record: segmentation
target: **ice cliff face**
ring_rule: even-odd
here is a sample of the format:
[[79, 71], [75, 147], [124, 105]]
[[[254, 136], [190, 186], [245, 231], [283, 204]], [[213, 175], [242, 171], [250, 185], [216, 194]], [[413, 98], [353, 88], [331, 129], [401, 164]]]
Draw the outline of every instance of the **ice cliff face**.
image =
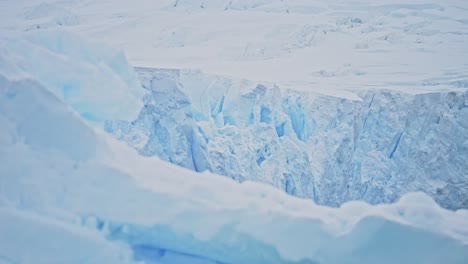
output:
[[208, 170], [241, 181], [250, 180], [268, 183], [296, 196], [310, 198], [320, 204], [336, 206], [350, 200], [362, 200], [372, 203], [393, 202], [403, 194], [412, 191], [422, 191], [427, 193], [443, 206], [452, 209], [468, 207], [468, 92], [440, 92], [414, 95], [393, 91], [357, 91], [360, 100], [354, 100], [279, 89], [274, 85], [264, 85], [251, 82], [208, 75], [195, 71], [163, 70], [139, 68], [138, 72], [146, 90], [145, 105], [137, 119], [132, 122], [120, 121], [109, 121], [106, 125], [107, 131], [128, 142], [144, 155], [154, 156], [196, 171]]

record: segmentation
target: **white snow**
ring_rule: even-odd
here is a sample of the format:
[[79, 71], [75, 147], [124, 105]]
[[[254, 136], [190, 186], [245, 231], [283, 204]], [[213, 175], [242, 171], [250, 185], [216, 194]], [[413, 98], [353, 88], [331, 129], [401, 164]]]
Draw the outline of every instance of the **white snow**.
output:
[[[345, 91], [356, 89], [393, 89], [406, 92], [437, 91], [465, 87], [468, 80], [466, 58], [468, 51], [467, 2], [463, 0], [372, 1], [270, 0], [162, 0], [158, 1], [138, 0], [130, 2], [109, 0], [91, 1], [3, 1], [1, 28], [4, 34], [26, 30], [40, 30], [59, 27], [102, 41], [126, 51], [132, 65], [156, 68], [191, 69], [200, 69], [206, 72], [263, 82], [275, 82], [281, 87], [322, 93], [342, 97], [353, 97]], [[64, 15], [75, 23], [69, 24], [57, 23]]]
[[100, 234], [97, 231], [45, 217], [29, 212], [10, 208], [0, 207], [0, 233], [2, 234], [0, 238], [0, 263], [93, 263], [97, 264], [108, 263], [136, 263], [133, 259], [131, 251], [125, 246], [109, 242]]

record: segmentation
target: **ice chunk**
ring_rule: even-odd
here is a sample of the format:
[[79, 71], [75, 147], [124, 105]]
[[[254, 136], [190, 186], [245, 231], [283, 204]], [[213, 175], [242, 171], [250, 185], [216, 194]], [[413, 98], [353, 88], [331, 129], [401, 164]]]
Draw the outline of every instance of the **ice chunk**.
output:
[[[5, 120], [9, 123], [15, 124], [16, 128], [10, 135], [16, 137], [12, 140], [20, 140], [33, 147], [40, 150], [48, 149], [61, 152], [63, 154], [70, 155], [74, 160], [81, 161], [93, 158], [95, 151], [95, 143], [94, 132], [88, 127], [82, 121], [72, 110], [65, 107], [57, 107], [57, 104], [61, 105], [62, 103], [56, 96], [40, 85], [37, 81], [29, 79], [10, 81], [0, 74], [0, 93], [4, 96], [0, 98], [0, 113]], [[8, 131], [6, 124], [3, 128], [4, 133]], [[71, 144], [71, 142], [80, 142], [77, 144]]]
[[11, 79], [27, 75], [37, 80], [58, 97], [63, 100], [86, 119], [91, 122], [100, 123], [108, 119], [131, 119], [135, 117], [142, 106], [141, 99], [143, 92], [133, 69], [127, 62], [123, 53], [103, 45], [90, 42], [70, 33], [62, 31], [45, 31], [26, 33], [18, 38], [1, 38], [0, 43], [0, 72]]

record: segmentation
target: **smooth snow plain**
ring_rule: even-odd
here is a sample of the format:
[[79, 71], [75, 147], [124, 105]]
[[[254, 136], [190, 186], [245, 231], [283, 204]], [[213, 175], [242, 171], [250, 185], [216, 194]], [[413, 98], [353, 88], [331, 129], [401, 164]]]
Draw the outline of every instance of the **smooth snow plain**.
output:
[[132, 65], [151, 68], [198, 69], [208, 73], [247, 79], [257, 82], [276, 82], [280, 87], [345, 97], [357, 98], [350, 90], [363, 89], [379, 89], [402, 90], [410, 93], [467, 87], [466, 61], [468, 25], [467, 4], [465, 0], [415, 0], [411, 1], [389, 0], [338, 1], [304, 0], [140, 0], [130, 2], [109, 0], [89, 1], [64, 1], [20, 0], [1, 2], [2, 28], [3, 34], [57, 28], [75, 32], [109, 44], [125, 51]]

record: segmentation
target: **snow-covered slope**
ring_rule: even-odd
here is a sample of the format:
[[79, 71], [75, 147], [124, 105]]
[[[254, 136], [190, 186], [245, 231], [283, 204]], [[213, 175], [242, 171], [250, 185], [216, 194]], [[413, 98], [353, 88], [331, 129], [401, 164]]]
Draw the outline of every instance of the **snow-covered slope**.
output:
[[101, 234], [95, 230], [74, 224], [59, 221], [24, 210], [19, 210], [0, 206], [0, 232], [2, 235], [0, 238], [0, 263], [4, 264], [17, 263], [91, 263], [95, 264], [110, 263], [124, 263], [126, 264], [137, 263], [133, 260], [131, 251], [128, 247], [107, 241]]
[[[42, 83], [25, 73], [11, 80], [2, 70], [0, 84], [0, 191], [0, 263], [11, 263], [172, 263], [398, 263], [465, 263], [468, 258], [468, 228], [465, 224], [468, 219], [468, 210], [450, 211], [441, 208], [423, 193], [406, 194], [397, 204], [373, 206], [360, 202], [347, 203], [340, 208], [321, 207], [308, 200], [298, 199], [267, 185], [249, 182], [241, 184], [226, 178], [207, 173], [199, 174], [153, 158], [142, 157], [130, 148], [87, 124], [78, 108], [56, 95], [54, 87]], [[68, 68], [57, 68], [57, 74], [66, 74]], [[81, 64], [81, 60], [70, 60], [70, 64]], [[98, 74], [104, 82], [108, 75]], [[112, 103], [120, 103], [120, 98]]]

